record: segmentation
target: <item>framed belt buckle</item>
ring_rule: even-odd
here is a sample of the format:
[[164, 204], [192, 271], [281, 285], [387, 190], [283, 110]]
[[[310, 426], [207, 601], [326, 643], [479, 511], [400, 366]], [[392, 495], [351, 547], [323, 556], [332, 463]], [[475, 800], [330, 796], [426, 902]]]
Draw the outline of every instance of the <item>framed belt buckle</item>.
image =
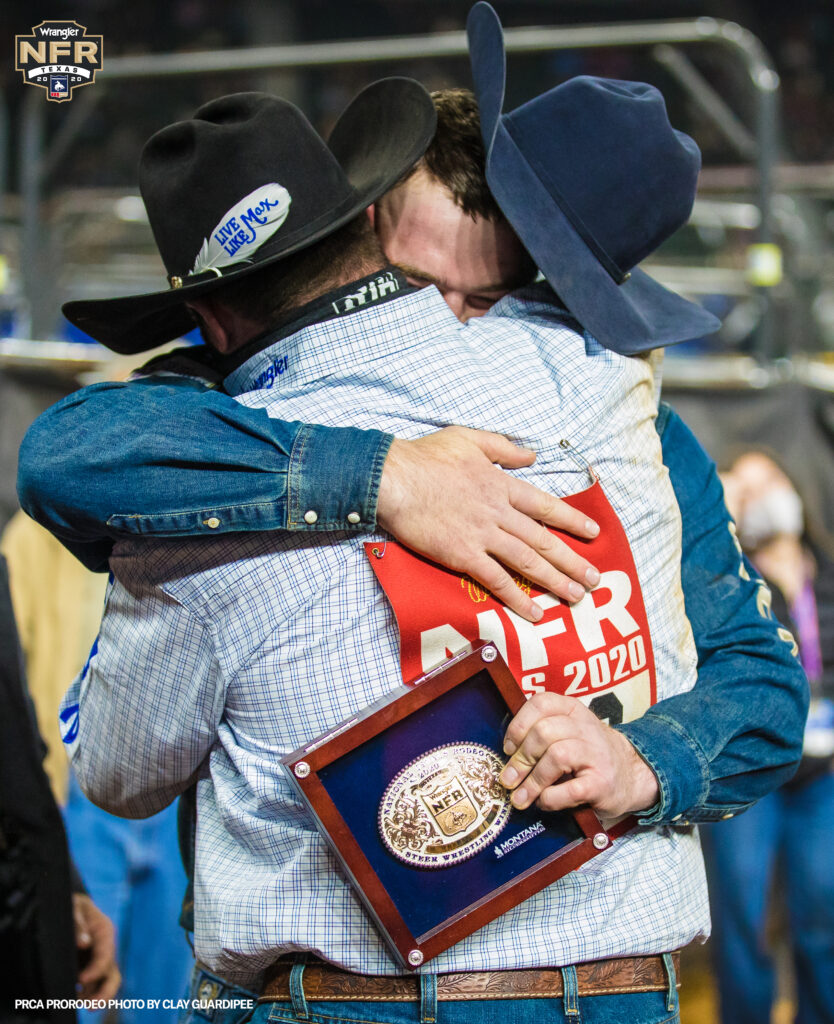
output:
[[588, 807], [559, 812], [515, 809], [497, 779], [506, 761], [501, 749], [508, 722], [525, 703], [525, 696], [493, 643], [464, 651], [407, 686], [403, 686], [282, 760], [291, 780], [399, 962], [410, 970], [418, 967], [607, 848], [612, 841], [594, 813]]

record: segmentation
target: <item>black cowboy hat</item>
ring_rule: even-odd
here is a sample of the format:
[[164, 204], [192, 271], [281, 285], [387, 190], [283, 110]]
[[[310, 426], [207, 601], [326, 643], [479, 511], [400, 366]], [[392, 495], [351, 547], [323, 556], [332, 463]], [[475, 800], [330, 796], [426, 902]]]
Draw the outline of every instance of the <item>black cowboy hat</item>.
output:
[[633, 354], [713, 333], [721, 323], [706, 310], [667, 289], [635, 266], [688, 220], [694, 200], [701, 161], [696, 142], [670, 125], [662, 93], [649, 84], [581, 76], [569, 80], [503, 115], [506, 67], [502, 25], [490, 3], [478, 2], [470, 12], [467, 25], [471, 61], [485, 147], [487, 181], [498, 204], [537, 265], [572, 313], [604, 346], [623, 354]]
[[390, 77], [367, 86], [348, 106], [332, 132], [328, 148], [299, 109], [287, 101], [262, 93], [238, 93], [202, 105], [192, 119], [168, 126], [152, 136], [141, 153], [139, 169], [140, 187], [153, 233], [171, 285], [169, 290], [110, 299], [67, 302], [62, 310], [69, 321], [116, 352], [127, 354], [148, 350], [184, 334], [195, 326], [185, 302], [313, 245], [354, 218], [389, 189], [422, 156], [435, 131], [436, 113], [428, 93], [414, 80]]

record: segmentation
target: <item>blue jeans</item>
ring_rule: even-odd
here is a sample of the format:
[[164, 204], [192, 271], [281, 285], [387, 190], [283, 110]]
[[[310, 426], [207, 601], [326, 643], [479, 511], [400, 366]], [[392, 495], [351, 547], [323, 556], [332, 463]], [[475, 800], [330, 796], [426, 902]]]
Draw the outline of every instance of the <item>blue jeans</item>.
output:
[[766, 946], [765, 928], [768, 897], [776, 871], [787, 908], [792, 952], [795, 966], [798, 1003], [797, 1024], [832, 1024], [834, 1020], [834, 873], [831, 868], [831, 850], [834, 833], [834, 774], [830, 773], [797, 788], [783, 788], [766, 797], [738, 818], [701, 829], [708, 872], [714, 933], [713, 941], [722, 1017], [725, 1024], [757, 1024], [769, 1020], [775, 985], [774, 966]]
[[243, 988], [233, 985], [219, 977], [198, 962], [194, 967], [186, 996], [190, 1006], [179, 1016], [179, 1024], [241, 1024], [249, 1020], [254, 1009], [257, 994]]
[[[72, 856], [95, 904], [110, 918], [116, 928], [117, 960], [124, 981], [115, 999], [160, 999], [160, 1006], [154, 1010], [121, 1008], [118, 1013], [119, 1024], [174, 1024], [178, 1017], [176, 1008], [194, 960], [183, 931], [177, 926], [177, 913], [186, 881], [178, 850], [176, 831], [176, 811], [173, 805], [151, 818], [139, 821], [116, 818], [87, 801], [72, 777], [65, 817]], [[83, 1024], [101, 1021], [105, 1013], [81, 1010], [78, 1017]], [[163, 1001], [172, 1001], [174, 1006], [166, 1008]]]
[[601, 996], [575, 997], [576, 974], [572, 967], [564, 968], [565, 997], [555, 999], [513, 999], [437, 1001], [435, 975], [422, 975], [422, 996], [420, 1002], [342, 1002], [330, 1001], [307, 1004], [303, 990], [303, 973], [296, 967], [290, 982], [293, 1001], [260, 1004], [251, 1018], [252, 1024], [363, 1024], [540, 1024], [545, 1021], [549, 1024], [679, 1024], [678, 1000], [672, 968], [669, 991]]

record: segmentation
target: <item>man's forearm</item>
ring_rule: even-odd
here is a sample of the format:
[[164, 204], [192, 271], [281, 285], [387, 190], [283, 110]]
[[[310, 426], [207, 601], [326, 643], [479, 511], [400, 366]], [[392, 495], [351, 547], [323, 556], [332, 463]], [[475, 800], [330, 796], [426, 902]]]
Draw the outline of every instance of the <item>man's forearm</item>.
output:
[[664, 456], [681, 509], [683, 524], [682, 580], [686, 606], [698, 652], [698, 677], [695, 689], [656, 704], [640, 720], [619, 727], [657, 774], [662, 798], [655, 812], [645, 822], [715, 820], [740, 811], [791, 777], [799, 760], [808, 698], [807, 684], [790, 635], [770, 615], [765, 589], [739, 551], [714, 466], [683, 422], [667, 409], [659, 419]]
[[31, 426], [21, 446], [18, 485], [21, 507], [62, 541], [91, 569], [104, 570], [113, 538], [138, 534], [168, 537], [263, 529], [367, 532], [375, 527], [379, 484], [391, 437], [378, 431], [325, 427], [271, 419], [264, 410], [245, 406], [226, 395], [191, 381], [147, 378], [135, 382], [98, 384], [74, 393], [46, 411]]

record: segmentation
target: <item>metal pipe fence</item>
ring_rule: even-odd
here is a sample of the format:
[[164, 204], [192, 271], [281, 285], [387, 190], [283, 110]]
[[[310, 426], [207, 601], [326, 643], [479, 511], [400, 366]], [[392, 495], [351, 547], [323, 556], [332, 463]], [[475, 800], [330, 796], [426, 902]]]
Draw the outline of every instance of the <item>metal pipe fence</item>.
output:
[[[769, 55], [756, 36], [733, 22], [711, 18], [581, 26], [510, 28], [504, 32], [507, 53], [543, 53], [569, 50], [630, 47], [666, 47], [655, 52], [655, 58], [675, 67], [677, 81], [748, 158], [755, 158], [758, 172], [757, 204], [760, 210], [759, 241], [768, 242], [773, 238], [772, 215], [773, 171], [777, 156], [779, 79]], [[218, 51], [144, 55], [108, 58], [97, 79], [103, 82], [231, 73], [253, 70], [274, 70], [459, 57], [468, 55], [465, 32], [449, 32], [419, 36], [298, 44]], [[56, 145], [63, 152], [80, 126], [80, 116], [73, 119], [72, 127], [55, 139], [50, 147], [45, 146], [43, 101], [35, 89], [23, 105], [19, 167], [23, 206], [23, 292], [30, 314], [29, 337], [39, 337], [48, 329], [36, 313], [50, 284], [42, 272], [47, 263], [43, 250], [45, 243], [41, 222], [41, 202], [46, 175], [57, 164]], [[716, 44], [744, 69], [757, 98], [754, 126], [750, 133], [692, 66], [669, 54], [668, 47], [699, 46]], [[759, 341], [761, 355], [770, 354], [769, 316], [762, 316], [765, 329]], [[769, 292], [764, 288], [761, 302], [769, 303]], [[46, 301], [45, 310], [55, 305]]]

